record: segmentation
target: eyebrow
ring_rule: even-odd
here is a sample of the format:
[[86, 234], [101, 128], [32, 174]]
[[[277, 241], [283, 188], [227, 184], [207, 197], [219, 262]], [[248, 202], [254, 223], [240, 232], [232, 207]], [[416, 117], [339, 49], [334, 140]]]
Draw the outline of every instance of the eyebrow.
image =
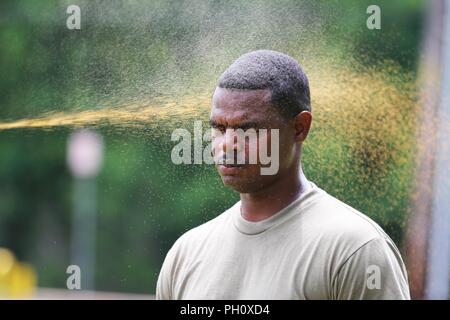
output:
[[221, 127], [230, 127], [234, 129], [241, 128], [256, 128], [261, 126], [261, 123], [256, 122], [252, 121], [245, 121], [239, 124], [240, 125], [228, 126], [224, 125], [217, 122], [211, 119], [209, 121], [210, 126], [214, 128]]
[[209, 120], [209, 124], [211, 127], [215, 127], [224, 126], [217, 123], [217, 122], [211, 119]]

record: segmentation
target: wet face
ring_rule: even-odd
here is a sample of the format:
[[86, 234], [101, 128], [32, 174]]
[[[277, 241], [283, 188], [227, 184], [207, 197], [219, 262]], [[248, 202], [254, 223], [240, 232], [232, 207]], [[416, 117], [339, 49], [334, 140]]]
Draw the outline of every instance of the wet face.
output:
[[[296, 128], [295, 119], [286, 120], [271, 103], [271, 94], [269, 90], [243, 90], [216, 88], [212, 101], [212, 109], [210, 119], [212, 130], [212, 149], [218, 171], [224, 184], [232, 188], [239, 193], [253, 193], [265, 189], [286, 174], [295, 174], [292, 170], [297, 170], [299, 140], [296, 134]], [[277, 171], [272, 174], [262, 174], [262, 168], [270, 167], [273, 163], [267, 165], [267, 161], [262, 161], [261, 154], [268, 154], [272, 161], [278, 161]], [[238, 128], [243, 132], [256, 132], [256, 136], [248, 135], [247, 139], [238, 139]], [[278, 144], [278, 157], [274, 153], [274, 143]], [[216, 163], [224, 158], [228, 159], [227, 163], [221, 164]], [[244, 160], [244, 164], [240, 164], [237, 160], [240, 156]], [[278, 129], [278, 140], [274, 133], [272, 129]], [[251, 154], [256, 155], [256, 161], [252, 161]], [[261, 129], [268, 129], [265, 135]]]

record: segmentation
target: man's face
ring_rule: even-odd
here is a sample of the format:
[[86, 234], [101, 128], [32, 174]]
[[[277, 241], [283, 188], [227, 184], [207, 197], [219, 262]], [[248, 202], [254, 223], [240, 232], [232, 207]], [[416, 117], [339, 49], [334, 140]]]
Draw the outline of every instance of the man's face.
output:
[[[216, 162], [216, 166], [224, 184], [231, 187], [239, 193], [253, 193], [264, 189], [275, 182], [283, 174], [292, 169], [295, 159], [295, 135], [294, 122], [284, 119], [271, 103], [271, 94], [269, 90], [239, 90], [225, 89], [217, 87], [214, 93], [212, 101], [212, 108], [210, 120], [212, 128], [212, 149]], [[261, 168], [271, 166], [261, 164], [261, 149], [264, 145], [272, 161], [278, 161], [276, 173], [270, 174], [261, 174]], [[241, 129], [247, 132], [255, 130], [257, 134], [255, 139], [250, 138], [238, 141], [236, 132], [232, 129]], [[233, 165], [217, 164], [218, 160], [227, 157]], [[245, 159], [245, 164], [237, 165], [236, 159], [239, 155]], [[274, 144], [278, 144], [279, 151], [276, 156], [271, 148]], [[252, 152], [257, 155], [257, 162], [253, 162], [249, 156]], [[267, 129], [267, 135], [261, 134], [261, 129]], [[278, 129], [278, 137], [273, 133], [273, 129]]]

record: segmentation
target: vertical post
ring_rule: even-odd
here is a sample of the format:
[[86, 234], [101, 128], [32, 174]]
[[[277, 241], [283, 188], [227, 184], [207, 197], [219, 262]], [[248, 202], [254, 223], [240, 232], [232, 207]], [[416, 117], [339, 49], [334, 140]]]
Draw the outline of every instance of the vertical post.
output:
[[[449, 233], [445, 224], [448, 219], [448, 200], [445, 196], [449, 189], [443, 185], [449, 180], [448, 165], [444, 160], [445, 156], [442, 152], [445, 136], [442, 118], [448, 106], [443, 98], [448, 83], [449, 65], [448, 41], [450, 33], [444, 34], [444, 29], [449, 29], [448, 3], [444, 0], [435, 0], [428, 2], [424, 36], [422, 46], [423, 50], [420, 66], [420, 98], [417, 119], [416, 173], [414, 191], [411, 198], [411, 213], [406, 234], [405, 249], [412, 298], [419, 299], [434, 297], [437, 278], [448, 286], [448, 266], [447, 262]], [[444, 268], [447, 268], [445, 280], [441, 280]], [[445, 290], [439, 289], [443, 294]], [[446, 234], [447, 240], [443, 240]], [[447, 252], [441, 252], [446, 248]]]
[[72, 264], [79, 265], [81, 272], [81, 289], [94, 289], [95, 257], [96, 231], [96, 213], [97, 209], [96, 192], [96, 182], [94, 178], [86, 179], [79, 179], [75, 178], [73, 188], [73, 215], [71, 231], [72, 232], [71, 251]]
[[430, 299], [449, 299], [450, 267], [450, 142], [448, 141], [450, 130], [450, 47], [450, 9], [449, 2], [445, 2], [443, 10], [442, 51], [441, 85], [439, 107], [437, 112], [436, 131], [435, 176], [433, 187], [434, 192], [432, 202], [432, 219], [429, 243], [429, 248], [426, 293], [426, 297]]
[[73, 216], [71, 232], [71, 263], [80, 267], [81, 275], [81, 289], [94, 289], [95, 265], [95, 257], [97, 214], [97, 193], [96, 178], [101, 166], [103, 155], [103, 142], [100, 135], [92, 131], [85, 130], [81, 130], [74, 133], [69, 137], [68, 146], [68, 164], [74, 178], [73, 203]]

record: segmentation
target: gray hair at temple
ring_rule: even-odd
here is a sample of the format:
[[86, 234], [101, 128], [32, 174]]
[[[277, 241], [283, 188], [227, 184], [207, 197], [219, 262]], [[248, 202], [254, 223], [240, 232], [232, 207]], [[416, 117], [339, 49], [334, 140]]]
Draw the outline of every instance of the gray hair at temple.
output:
[[219, 78], [218, 87], [228, 89], [252, 90], [267, 89], [271, 91], [271, 101], [275, 107], [279, 109], [280, 114], [289, 119], [294, 117], [302, 111], [311, 111], [310, 93], [308, 79], [298, 62], [293, 58], [283, 53], [269, 50], [258, 50], [243, 55], [232, 63]]

